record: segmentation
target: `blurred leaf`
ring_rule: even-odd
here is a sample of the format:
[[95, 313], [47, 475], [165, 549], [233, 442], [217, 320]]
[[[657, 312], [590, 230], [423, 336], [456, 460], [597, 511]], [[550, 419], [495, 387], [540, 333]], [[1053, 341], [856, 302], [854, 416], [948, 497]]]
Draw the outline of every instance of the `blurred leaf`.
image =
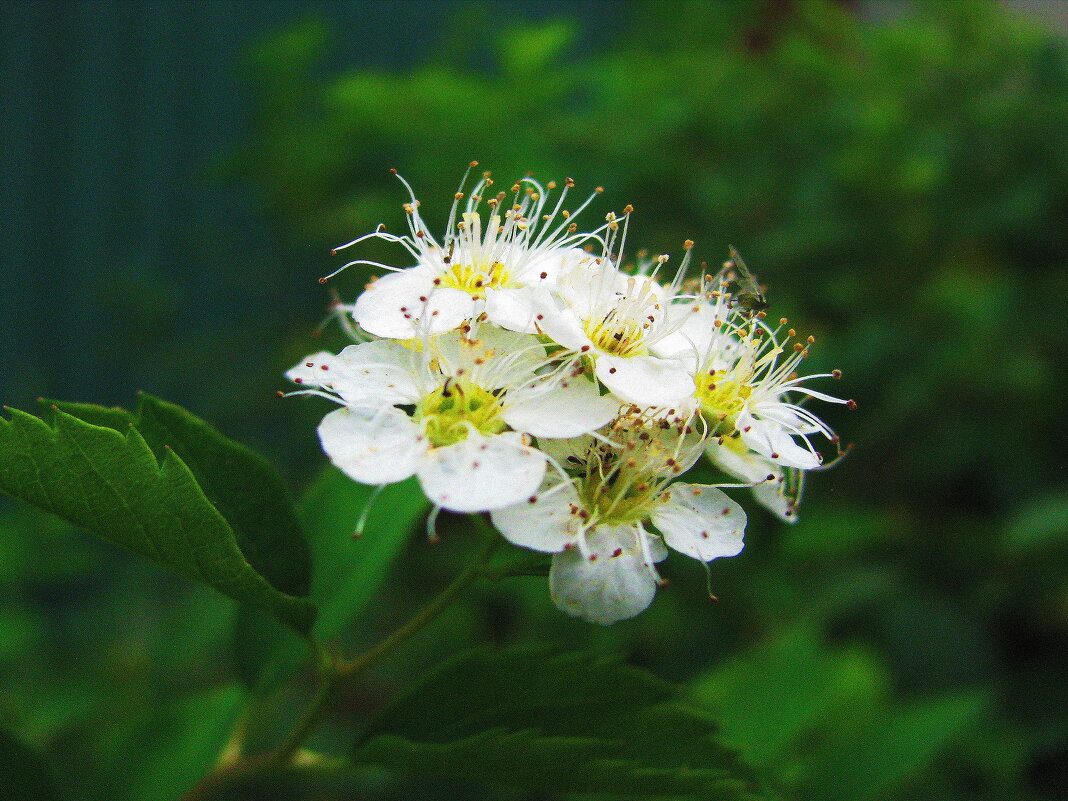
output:
[[1018, 513], [1016, 517], [1008, 526], [1005, 532], [1005, 545], [1012, 550], [1025, 552], [1053, 545], [1068, 545], [1068, 493], [1053, 493], [1029, 501]]
[[575, 30], [573, 25], [564, 21], [555, 21], [549, 23], [532, 26], [526, 26], [505, 32], [500, 36], [500, 56], [503, 68], [510, 74], [518, 76], [533, 77], [544, 71], [575, 38]]
[[[372, 502], [375, 488], [356, 483], [334, 468], [327, 468], [308, 490], [301, 502], [301, 515], [310, 538], [317, 568], [312, 587], [312, 598], [321, 609], [314, 629], [321, 638], [335, 637], [346, 624], [360, 614], [389, 575], [392, 563], [402, 550], [414, 528], [426, 515], [430, 507], [415, 478], [383, 487]], [[361, 538], [352, 539], [357, 523], [368, 505], [372, 503]]]
[[552, 554], [523, 550], [514, 548], [506, 552], [506, 557], [497, 561], [486, 568], [486, 578], [496, 581], [512, 577], [548, 577], [550, 569]]
[[60, 797], [56, 789], [51, 772], [42, 756], [7, 733], [0, 729], [0, 797], [7, 801], [57, 801]]
[[[389, 575], [393, 561], [405, 545], [412, 530], [428, 511], [429, 505], [414, 478], [382, 488], [370, 507], [363, 536], [353, 540], [353, 534], [360, 517], [374, 496], [375, 488], [354, 482], [335, 468], [329, 467], [320, 474], [300, 502], [300, 514], [309, 537], [316, 567], [311, 595], [319, 610], [314, 629], [323, 640], [336, 637], [347, 623], [357, 618]], [[261, 682], [264, 689], [294, 669], [305, 654], [305, 645], [252, 609], [239, 614], [235, 631], [235, 654], [240, 675], [250, 683]]]
[[482, 648], [453, 659], [420, 680], [376, 715], [363, 730], [355, 752], [355, 759], [404, 772], [449, 776], [539, 791], [578, 792], [622, 798], [641, 797], [752, 798], [752, 780], [733, 754], [718, 743], [714, 721], [703, 711], [675, 703], [676, 688], [639, 669], [626, 666], [613, 659], [586, 653], [557, 654], [541, 649], [527, 648], [499, 651]]
[[196, 693], [171, 704], [150, 712], [145, 718], [127, 730], [127, 736], [113, 749], [114, 771], [113, 779], [119, 776], [128, 778], [119, 797], [135, 801], [172, 801], [210, 770], [223, 750], [246, 699], [246, 693], [239, 685], [232, 684]]
[[895, 704], [889, 697], [889, 676], [874, 660], [859, 653], [822, 646], [813, 624], [803, 622], [769, 643], [741, 656], [695, 683], [690, 692], [694, 699], [712, 705], [722, 722], [724, 741], [740, 748], [744, 757], [775, 772], [781, 784], [793, 786], [802, 798], [818, 801], [857, 801], [887, 798], [891, 792], [929, 764], [952, 741], [974, 725], [987, 700], [981, 691], [956, 692], [909, 704]]
[[928, 765], [950, 743], [974, 726], [987, 703], [983, 692], [965, 691], [912, 703], [897, 709], [887, 709], [874, 716], [866, 727], [852, 738], [834, 742], [811, 761], [811, 777], [806, 785], [806, 796], [816, 801], [868, 801], [887, 798], [892, 791]]
[[717, 710], [722, 727], [724, 739], [740, 749], [746, 758], [759, 765], [772, 765], [804, 735], [833, 717], [836, 710], [844, 706], [869, 707], [885, 692], [888, 676], [871, 659], [857, 653], [831, 652], [821, 646], [815, 629], [810, 624], [800, 624], [780, 637], [759, 648], [735, 658], [731, 663], [696, 681], [690, 689], [690, 697]]
[[[233, 529], [205, 495], [191, 470], [172, 448], [164, 447], [159, 461], [136, 426], [128, 424], [125, 435], [109, 427], [91, 424], [56, 408], [49, 423], [19, 410], [10, 410], [11, 420], [0, 419], [0, 487], [7, 493], [83, 527], [110, 542], [118, 544], [185, 577], [198, 580], [235, 599], [267, 610], [299, 631], [306, 632], [314, 619], [314, 608], [309, 601], [278, 591], [248, 563], [238, 546]], [[116, 410], [93, 411], [94, 419], [116, 423]], [[236, 469], [246, 469], [249, 461], [239, 458], [245, 452], [234, 447]], [[226, 490], [221, 478], [214, 483], [221, 495]], [[208, 440], [219, 435], [203, 425]], [[183, 447], [194, 454], [200, 449], [186, 442]], [[262, 558], [275, 555], [265, 551]]]

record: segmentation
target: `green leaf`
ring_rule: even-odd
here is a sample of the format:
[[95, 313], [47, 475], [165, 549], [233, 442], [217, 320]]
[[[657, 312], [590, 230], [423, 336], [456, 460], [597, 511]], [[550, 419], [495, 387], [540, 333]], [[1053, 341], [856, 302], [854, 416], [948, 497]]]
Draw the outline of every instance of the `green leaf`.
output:
[[148, 711], [124, 731], [124, 736], [113, 742], [103, 759], [109, 799], [129, 799], [133, 801], [169, 801], [179, 797], [211, 769], [225, 747], [239, 715], [247, 700], [247, 693], [240, 685], [232, 683], [219, 687], [200, 691], [176, 701]]
[[830, 651], [821, 646], [814, 624], [802, 622], [768, 643], [742, 655], [692, 684], [689, 691], [690, 698], [717, 711], [725, 739], [737, 747], [748, 760], [759, 765], [774, 765], [796, 743], [844, 707], [870, 706], [885, 692], [886, 672], [862, 654], [843, 651]]
[[978, 691], [963, 691], [911, 703], [895, 709], [883, 710], [855, 735], [828, 748], [813, 759], [811, 775], [804, 788], [804, 796], [818, 801], [874, 801], [888, 797], [893, 790], [918, 774], [952, 742], [974, 726], [987, 704], [986, 694]]
[[[329, 466], [314, 482], [301, 501], [299, 508], [317, 567], [310, 594], [319, 611], [314, 632], [323, 640], [337, 636], [346, 624], [358, 617], [390, 573], [390, 567], [407, 542], [412, 531], [426, 515], [429, 505], [414, 478], [383, 488], [372, 502], [375, 488], [354, 482], [335, 468]], [[268, 619], [252, 610], [242, 610], [237, 618], [234, 635], [234, 652], [238, 671], [244, 681], [265, 689], [293, 670], [304, 656], [306, 650], [301, 643]], [[360, 516], [371, 503], [363, 536], [354, 540], [353, 534]]]
[[56, 789], [52, 775], [42, 756], [6, 732], [0, 730], [0, 797], [7, 801], [57, 801], [60, 797]]
[[233, 528], [238, 546], [250, 564], [278, 590], [291, 595], [308, 596], [311, 580], [311, 560], [297, 513], [281, 478], [271, 464], [251, 449], [227, 438], [204, 421], [178, 406], [141, 392], [136, 416], [121, 409], [60, 402], [50, 404], [88, 423], [109, 427], [123, 433], [133, 424], [159, 459], [164, 457], [167, 449], [173, 450], [191, 470], [204, 494]]
[[609, 794], [614, 798], [688, 797], [706, 799], [753, 799], [751, 778], [733, 754], [716, 741], [716, 725], [704, 711], [676, 703], [677, 689], [642, 670], [620, 664], [617, 660], [584, 653], [561, 654], [530, 648], [499, 651], [483, 648], [454, 659], [420, 680], [367, 723], [355, 750], [355, 760], [403, 772], [478, 781], [528, 790]]
[[[167, 442], [156, 457], [134, 419], [127, 420], [125, 434], [114, 429], [123, 419], [121, 411], [79, 406], [70, 408], [94, 419], [90, 423], [56, 407], [49, 422], [12, 408], [10, 421], [0, 417], [0, 490], [84, 528], [110, 542], [122, 546], [181, 575], [202, 582], [235, 599], [271, 613], [304, 634], [312, 625], [315, 609], [309, 601], [278, 590], [250, 564], [239, 547], [234, 528], [206, 496], [191, 468]], [[192, 457], [225, 450], [220, 435], [201, 423], [207, 444], [194, 442], [195, 417], [174, 426], [190, 438], [177, 444]], [[256, 551], [258, 561], [265, 566], [286, 550], [270, 535], [264, 542], [273, 545]], [[233, 460], [224, 470], [254, 470], [244, 448], [232, 446]], [[208, 461], [217, 477], [207, 481], [220, 496], [228, 491], [219, 462]], [[176, 415], [152, 398], [149, 403], [160, 407], [159, 416], [173, 421]], [[259, 533], [246, 529], [246, 539], [259, 542]], [[232, 503], [231, 512], [243, 510], [243, 503]], [[155, 439], [158, 431], [154, 424], [146, 427]], [[268, 570], [276, 576], [287, 576], [282, 571]], [[291, 576], [284, 579], [293, 587]]]
[[[375, 488], [356, 483], [334, 468], [328, 468], [309, 489], [300, 504], [301, 515], [309, 535], [318, 569], [313, 581], [312, 596], [320, 611], [315, 627], [316, 633], [323, 639], [334, 637], [366, 607], [389, 574], [389, 569], [406, 544], [412, 532], [425, 517], [430, 507], [415, 478], [384, 487], [372, 502]], [[352, 539], [358, 519], [369, 503], [372, 503], [362, 537]]]
[[982, 692], [967, 691], [909, 703], [899, 702], [890, 695], [890, 678], [885, 668], [871, 657], [858, 651], [824, 646], [812, 621], [801, 621], [790, 630], [693, 683], [690, 697], [715, 709], [723, 725], [723, 740], [738, 747], [746, 759], [776, 773], [779, 782], [792, 788], [797, 798], [815, 801], [873, 801], [887, 797], [930, 764], [948, 744], [972, 726], [987, 702]]

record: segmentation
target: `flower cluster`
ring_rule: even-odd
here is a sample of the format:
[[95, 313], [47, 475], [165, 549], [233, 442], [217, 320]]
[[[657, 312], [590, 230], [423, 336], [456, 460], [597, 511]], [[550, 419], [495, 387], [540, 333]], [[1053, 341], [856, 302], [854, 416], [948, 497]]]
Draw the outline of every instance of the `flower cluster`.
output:
[[[355, 342], [337, 354], [316, 352], [286, 373], [301, 393], [324, 396], [339, 404], [318, 426], [322, 447], [333, 463], [357, 482], [382, 486], [415, 475], [436, 509], [489, 514], [503, 536], [518, 546], [553, 554], [549, 581], [554, 602], [567, 613], [604, 625], [636, 615], [648, 606], [662, 581], [656, 567], [670, 548], [706, 563], [741, 551], [747, 514], [722, 488], [750, 487], [757, 501], [788, 522], [795, 519], [804, 472], [825, 466], [816, 439], [839, 440], [803, 403], [807, 398], [853, 404], [809, 388], [810, 380], [841, 374], [798, 375], [811, 342], [766, 322], [763, 296], [735, 252], [720, 271], [688, 277], [693, 243], [687, 240], [680, 266], [668, 276], [668, 255], [621, 264], [632, 206], [583, 231], [575, 219], [601, 191], [600, 187], [572, 211], [565, 206], [574, 182], [540, 184], [527, 177], [501, 192], [486, 172], [466, 196], [460, 184], [441, 240], [434, 237], [407, 182], [407, 234], [388, 234], [383, 226], [341, 247], [346, 249], [369, 239], [385, 240], [406, 251], [414, 265], [399, 267], [358, 259], [343, 266], [370, 265], [385, 271], [351, 305], [338, 303], [334, 311]], [[703, 456], [738, 483], [710, 485], [679, 480]]]

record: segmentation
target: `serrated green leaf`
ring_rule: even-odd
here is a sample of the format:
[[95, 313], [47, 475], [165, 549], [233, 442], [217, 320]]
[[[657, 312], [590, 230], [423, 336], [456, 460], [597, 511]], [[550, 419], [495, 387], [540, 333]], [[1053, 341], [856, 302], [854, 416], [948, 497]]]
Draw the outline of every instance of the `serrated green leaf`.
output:
[[717, 743], [715, 724], [706, 712], [676, 703], [677, 689], [644, 671], [598, 655], [579, 653], [562, 654], [530, 648], [496, 651], [483, 648], [453, 659], [422, 679], [378, 713], [364, 728], [355, 751], [355, 760], [405, 772], [474, 780], [529, 790], [609, 795], [614, 797], [729, 799], [754, 798], [750, 775], [731, 752]]
[[[312, 603], [278, 590], [253, 568], [238, 546], [233, 528], [205, 495], [193, 473], [173, 448], [165, 448], [159, 460], [135, 425], [122, 434], [110, 426], [91, 424], [57, 408], [53, 411], [51, 424], [19, 410], [10, 410], [11, 420], [0, 418], [0, 490], [84, 528], [106, 540], [126, 548], [181, 575], [202, 582], [235, 599], [267, 611], [302, 633], [309, 631], [315, 615]], [[112, 423], [117, 419], [113, 413], [106, 416]]]
[[123, 433], [133, 424], [160, 460], [168, 449], [173, 450], [191, 470], [204, 494], [233, 528], [238, 546], [250, 564], [277, 589], [289, 595], [307, 596], [311, 585], [311, 560], [296, 511], [285, 485], [273, 466], [253, 450], [224, 436], [206, 422], [180, 407], [141, 392], [136, 416], [120, 408], [107, 408], [94, 405], [44, 401], [47, 408], [56, 407], [88, 423], [112, 428]]
[[704, 801], [738, 801], [757, 798], [746, 789], [746, 783], [733, 778], [722, 770], [700, 766], [668, 769], [646, 766], [634, 759], [621, 756], [623, 742], [614, 739], [543, 736], [532, 730], [493, 729], [488, 731], [444, 743], [414, 742], [405, 738], [387, 735], [374, 738], [358, 751], [357, 760], [409, 775], [440, 777], [494, 784], [541, 792], [580, 793], [596, 797], [606, 796], [616, 799], [694, 798]]
[[0, 797], [7, 801], [57, 801], [60, 797], [56, 789], [51, 772], [41, 755], [6, 732], [0, 730]]

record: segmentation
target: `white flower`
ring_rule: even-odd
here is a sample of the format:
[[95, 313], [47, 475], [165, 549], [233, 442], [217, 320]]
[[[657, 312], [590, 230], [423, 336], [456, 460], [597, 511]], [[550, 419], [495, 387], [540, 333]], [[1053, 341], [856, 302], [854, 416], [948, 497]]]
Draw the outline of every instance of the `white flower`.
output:
[[[665, 430], [656, 419], [622, 419], [609, 432], [614, 444], [586, 438], [584, 452], [578, 443], [571, 444], [571, 454], [564, 463], [579, 473], [570, 481], [550, 486], [523, 502], [492, 512], [493, 522], [507, 539], [520, 546], [554, 554], [550, 574], [551, 596], [558, 607], [569, 614], [604, 625], [635, 616], [649, 605], [661, 580], [654, 564], [666, 557], [668, 547], [704, 562], [741, 552], [746, 518], [743, 509], [716, 486], [669, 482], [688, 468], [701, 454], [701, 440], [688, 434], [685, 420], [670, 422]], [[647, 529], [649, 523], [660, 533]]]
[[796, 468], [784, 468], [767, 458], [750, 450], [738, 439], [725, 439], [722, 445], [714, 441], [705, 450], [709, 458], [717, 467], [734, 477], [751, 485], [755, 500], [786, 523], [796, 523], [798, 519], [797, 513], [804, 476], [804, 472]]
[[696, 388], [694, 399], [709, 428], [710, 448], [727, 445], [743, 456], [749, 450], [779, 466], [808, 470], [819, 467], [823, 460], [809, 438], [819, 433], [836, 445], [838, 438], [824, 422], [792, 398], [793, 393], [825, 401], [849, 405], [853, 403], [809, 388], [804, 383], [822, 377], [841, 377], [839, 372], [799, 376], [797, 371], [812, 342], [789, 344], [795, 333], [791, 328], [780, 342], [780, 330], [768, 327], [760, 316], [729, 308], [728, 297], [717, 292], [709, 301], [699, 301], [676, 312], [686, 318], [674, 335], [658, 343], [658, 352], [683, 360], [690, 368]]
[[539, 376], [546, 361], [545, 347], [534, 336], [483, 326], [476, 336], [459, 331], [412, 342], [377, 341], [349, 346], [338, 355], [317, 353], [286, 373], [310, 394], [324, 394], [344, 406], [326, 415], [319, 427], [320, 440], [331, 461], [353, 479], [368, 484], [387, 484], [417, 475], [425, 494], [437, 505], [458, 512], [473, 512], [498, 508], [528, 497], [538, 489], [546, 470], [546, 457], [532, 446], [526, 437], [574, 437], [602, 426], [618, 413], [619, 401], [600, 395], [593, 382], [558, 371]]
[[[537, 322], [539, 330], [576, 357], [589, 359], [599, 380], [620, 398], [636, 405], [668, 407], [682, 403], [693, 396], [695, 385], [685, 360], [676, 355], [656, 352], [657, 343], [675, 333], [681, 325], [681, 318], [671, 312], [689, 257], [689, 241], [687, 255], [673, 283], [666, 288], [648, 275], [633, 275], [619, 272], [607, 257], [578, 266], [561, 277], [555, 293], [539, 295]], [[657, 261], [661, 264], [668, 258], [664, 256]]]
[[512, 330], [533, 333], [532, 293], [539, 288], [552, 288], [560, 274], [594, 258], [580, 247], [584, 242], [601, 242], [600, 231], [579, 233], [573, 220], [599, 191], [593, 194], [573, 212], [564, 208], [564, 201], [574, 182], [569, 178], [553, 204], [548, 198], [557, 185], [550, 181], [546, 189], [528, 177], [511, 186], [511, 203], [502, 192], [488, 197], [494, 182], [486, 172], [460, 209], [463, 192], [456, 193], [443, 239], [439, 243], [430, 233], [420, 213], [420, 203], [413, 194], [404, 206], [410, 233], [399, 237], [380, 229], [340, 247], [345, 248], [372, 237], [402, 245], [417, 262], [408, 269], [398, 269], [360, 259], [344, 265], [369, 264], [394, 272], [371, 282], [352, 307], [353, 317], [362, 329], [378, 337], [406, 339], [452, 331], [484, 312], [490, 321]]
[[[791, 328], [782, 340], [780, 329], [788, 323], [784, 317], [776, 330], [763, 323], [764, 316], [738, 307], [728, 292], [706, 291], [693, 303], [676, 305], [672, 311], [682, 321], [675, 332], [657, 343], [656, 352], [683, 360], [689, 366], [696, 385], [694, 404], [707, 427], [707, 454], [714, 464], [738, 479], [751, 483], [756, 500], [786, 522], [796, 522], [804, 471], [824, 466], [823, 459], [811, 442], [812, 435], [821, 434], [837, 446], [838, 437], [818, 417], [792, 398], [793, 393], [831, 402], [853, 405], [852, 401], [836, 398], [806, 387], [804, 382], [823, 377], [840, 378], [840, 372], [802, 376], [796, 372], [814, 339], [788, 346], [795, 333]], [[712, 285], [726, 288], [726, 281], [717, 281]]]

